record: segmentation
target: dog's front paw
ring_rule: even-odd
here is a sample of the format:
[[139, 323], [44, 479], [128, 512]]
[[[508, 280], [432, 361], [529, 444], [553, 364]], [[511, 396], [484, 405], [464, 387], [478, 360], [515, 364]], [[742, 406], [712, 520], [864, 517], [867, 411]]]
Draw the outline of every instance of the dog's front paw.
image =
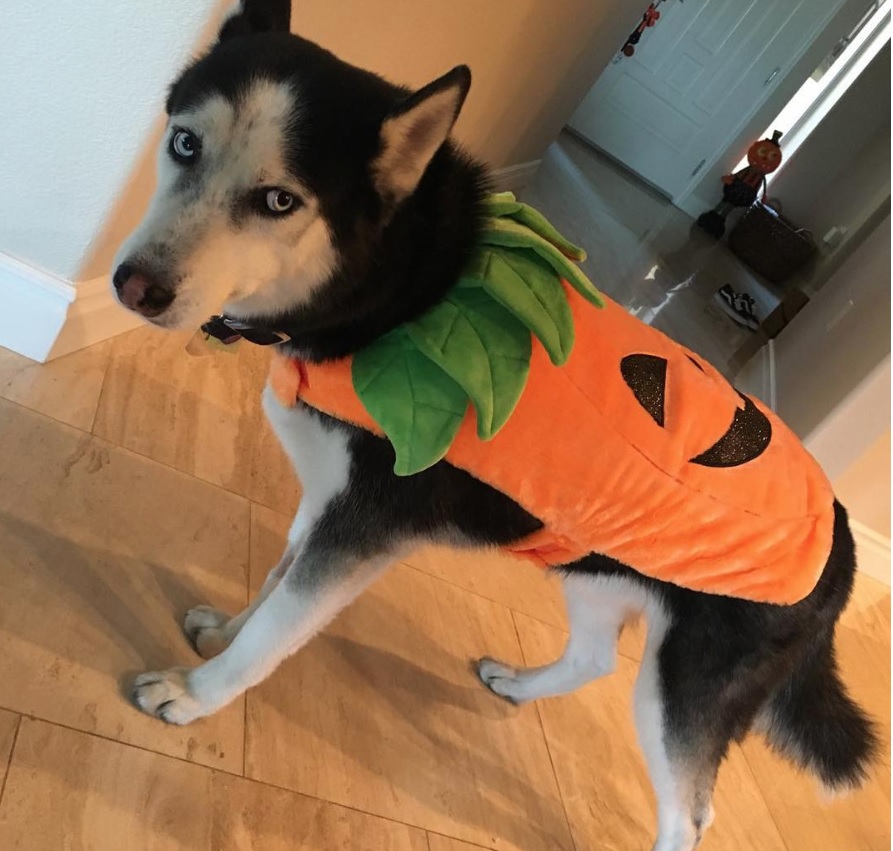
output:
[[223, 628], [230, 619], [228, 615], [212, 607], [202, 605], [189, 610], [185, 616], [184, 625], [184, 631], [196, 650], [202, 658], [209, 659], [219, 654], [227, 647], [229, 642], [224, 632]]
[[483, 684], [494, 693], [512, 703], [518, 704], [524, 701], [519, 692], [517, 677], [518, 672], [512, 667], [492, 659], [484, 657], [477, 664], [477, 674]]
[[151, 672], [142, 674], [136, 678], [133, 690], [133, 700], [141, 710], [170, 724], [184, 725], [208, 714], [197, 699], [189, 691], [189, 668], [174, 668], [163, 672]]

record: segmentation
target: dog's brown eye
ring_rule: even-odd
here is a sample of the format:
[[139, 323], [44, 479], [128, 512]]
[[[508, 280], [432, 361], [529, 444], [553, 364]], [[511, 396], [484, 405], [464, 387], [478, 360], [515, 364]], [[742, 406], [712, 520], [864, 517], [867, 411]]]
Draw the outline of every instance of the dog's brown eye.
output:
[[278, 214], [282, 214], [290, 211], [294, 207], [295, 199], [291, 193], [281, 189], [271, 189], [266, 194], [266, 204], [267, 208], [271, 213]]

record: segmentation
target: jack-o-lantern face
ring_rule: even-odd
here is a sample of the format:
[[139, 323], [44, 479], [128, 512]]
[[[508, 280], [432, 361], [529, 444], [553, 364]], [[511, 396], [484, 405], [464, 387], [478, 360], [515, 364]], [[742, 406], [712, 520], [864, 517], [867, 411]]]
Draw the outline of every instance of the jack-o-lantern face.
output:
[[[706, 467], [724, 468], [741, 466], [759, 457], [768, 447], [772, 437], [772, 427], [768, 419], [749, 398], [737, 393], [744, 407], [734, 407], [727, 430], [702, 451], [688, 459], [690, 463]], [[645, 412], [663, 429], [668, 428], [665, 411], [668, 388], [668, 362], [665, 358], [649, 354], [631, 354], [622, 359], [620, 367], [622, 377]], [[691, 365], [683, 365], [688, 369], [696, 369], [710, 380], [701, 364], [691, 354], [686, 356]], [[684, 424], [672, 424], [676, 429]]]
[[781, 163], [781, 150], [778, 144], [768, 139], [764, 139], [752, 144], [748, 151], [747, 156], [749, 164], [765, 174], [773, 173]]

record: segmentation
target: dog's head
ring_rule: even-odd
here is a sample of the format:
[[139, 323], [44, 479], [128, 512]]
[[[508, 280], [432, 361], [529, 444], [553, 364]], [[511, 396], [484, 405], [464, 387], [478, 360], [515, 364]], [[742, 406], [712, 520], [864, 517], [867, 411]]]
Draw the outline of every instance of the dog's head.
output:
[[335, 274], [344, 244], [371, 245], [394, 211], [415, 189], [433, 157], [449, 135], [470, 86], [470, 71], [462, 65], [414, 93], [344, 62], [311, 42], [288, 34], [291, 0], [244, 0], [226, 21], [212, 49], [174, 81], [167, 100], [168, 124], [157, 156], [158, 185], [146, 217], [118, 252], [113, 275], [114, 288], [121, 303], [158, 325], [170, 328], [195, 326], [222, 310], [233, 316], [274, 316], [304, 303]]

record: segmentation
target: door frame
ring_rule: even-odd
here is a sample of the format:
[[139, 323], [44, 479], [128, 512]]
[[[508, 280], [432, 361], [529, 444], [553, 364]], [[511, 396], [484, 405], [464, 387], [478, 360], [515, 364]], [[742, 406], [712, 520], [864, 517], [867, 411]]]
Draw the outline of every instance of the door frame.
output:
[[689, 212], [685, 203], [691, 198], [703, 179], [719, 161], [724, 158], [746, 126], [757, 114], [781, 82], [787, 80], [788, 76], [794, 68], [819, 39], [823, 36], [834, 19], [849, 0], [835, 0], [816, 28], [814, 37], [793, 53], [775, 76], [775, 85], [764, 86], [764, 96], [749, 109], [742, 113], [740, 118], [731, 128], [717, 148], [715, 154], [707, 157], [694, 176], [693, 175], [682, 191], [671, 199], [674, 206]]

